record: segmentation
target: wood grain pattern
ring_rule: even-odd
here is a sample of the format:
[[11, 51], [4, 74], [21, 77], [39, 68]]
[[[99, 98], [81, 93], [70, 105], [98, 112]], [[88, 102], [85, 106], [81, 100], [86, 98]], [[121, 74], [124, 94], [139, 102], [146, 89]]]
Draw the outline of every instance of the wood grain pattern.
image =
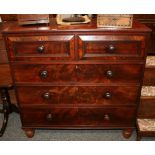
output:
[[[150, 30], [145, 26], [137, 22], [133, 22], [133, 27], [130, 29], [101, 29], [96, 27], [96, 20], [92, 20], [89, 24], [66, 26], [55, 25], [55, 20], [51, 20], [52, 25], [44, 26], [36, 26], [22, 27], [13, 22], [4, 26], [3, 35], [7, 46], [7, 50], [12, 72], [12, 74], [21, 111], [22, 127], [26, 132], [27, 136], [32, 137], [35, 129], [40, 128], [56, 128], [60, 129], [77, 128], [103, 129], [107, 128], [120, 129], [127, 129], [123, 132], [129, 137], [131, 134], [131, 129], [135, 128], [137, 106], [140, 98], [140, 91], [142, 84], [142, 78], [144, 70], [145, 60], [148, 45]], [[107, 53], [109, 50], [117, 53]], [[36, 50], [40, 52], [36, 54]]]
[[[108, 60], [115, 59], [113, 60], [120, 59], [137, 59], [142, 58], [144, 57], [144, 53], [143, 49], [145, 45], [144, 36], [133, 36], [127, 35], [129, 36], [123, 35], [125, 36], [117, 35], [86, 35], [79, 35], [79, 39], [78, 42], [80, 59], [104, 59]], [[113, 49], [110, 49], [110, 46], [113, 46]]]
[[155, 85], [155, 67], [153, 66], [149, 67], [146, 67], [144, 72], [144, 76], [143, 85], [150, 86], [151, 86]]
[[[69, 83], [73, 82], [94, 83], [116, 83], [114, 82], [121, 83], [139, 83], [140, 77], [141, 79], [142, 66], [136, 64], [130, 65], [114, 64], [116, 65], [103, 64], [105, 65], [99, 64], [73, 64], [75, 65], [68, 64], [44, 65], [37, 64], [31, 65], [27, 64], [23, 65], [13, 64], [15, 65], [12, 65], [14, 72], [14, 76], [16, 84], [17, 83], [31, 82], [32, 83], [50, 83], [48, 82], [57, 83], [64, 83], [68, 82]], [[47, 71], [48, 73], [47, 77], [43, 78], [42, 79], [41, 74], [43, 71]], [[108, 71], [110, 71], [112, 75], [110, 76], [109, 77]], [[27, 70], [24, 73], [23, 70]]]
[[[19, 87], [17, 88], [18, 96], [20, 103], [21, 104], [30, 104], [28, 105], [39, 104], [94, 104], [98, 105], [102, 104], [105, 105], [136, 105], [138, 91], [138, 87], [133, 87], [127, 86], [129, 87], [113, 86], [104, 86], [106, 87], [100, 86], [61, 86], [57, 87], [52, 86], [48, 87], [47, 86], [43, 87], [44, 86], [40, 87]], [[49, 93], [50, 96], [47, 98], [43, 97], [45, 93]], [[106, 94], [108, 91], [111, 95], [110, 99], [109, 97], [107, 99]]]
[[154, 55], [155, 53], [155, 15], [153, 14], [137, 14], [133, 16], [135, 17], [134, 18], [147, 26], [152, 29], [152, 31], [149, 45], [148, 54], [149, 55]]
[[143, 118], [154, 118], [155, 114], [155, 109], [154, 111], [155, 107], [155, 97], [141, 97], [141, 100], [138, 112], [138, 117]]
[[[22, 58], [26, 60], [30, 60], [28, 59], [31, 58], [34, 60], [38, 60], [36, 59], [39, 58], [43, 57], [44, 60], [48, 59], [61, 60], [65, 60], [74, 59], [74, 35], [52, 35], [50, 36], [36, 36], [10, 37], [9, 36], [8, 41], [10, 45], [10, 51], [11, 49], [10, 58], [13, 60], [19, 60]], [[41, 47], [43, 47], [42, 51], [37, 50]]]
[[[71, 127], [69, 128], [76, 127], [86, 128], [91, 127], [109, 127], [130, 126], [134, 124], [135, 108], [89, 108], [91, 107], [85, 108], [48, 108], [44, 107], [46, 108], [26, 108], [21, 111], [22, 113], [22, 118], [24, 126], [25, 127], [32, 127], [30, 126], [43, 127], [45, 128], [50, 127], [57, 127], [61, 128], [66, 127]], [[107, 120], [107, 116], [109, 117]]]

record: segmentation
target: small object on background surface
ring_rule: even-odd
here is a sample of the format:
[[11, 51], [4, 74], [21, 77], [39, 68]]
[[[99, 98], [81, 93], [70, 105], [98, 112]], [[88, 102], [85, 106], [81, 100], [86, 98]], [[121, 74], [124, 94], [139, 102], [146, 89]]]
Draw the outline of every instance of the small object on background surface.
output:
[[97, 17], [97, 27], [104, 27], [119, 28], [132, 28], [133, 16], [134, 15], [126, 14], [98, 14]]
[[63, 22], [84, 22], [86, 20], [82, 17], [70, 17], [69, 18], [65, 18], [64, 17]]
[[155, 66], [155, 56], [147, 56], [146, 62], [146, 66]]
[[18, 16], [17, 14], [18, 23], [19, 25], [23, 25], [36, 24], [42, 24], [47, 23], [45, 24], [49, 23], [49, 15], [47, 14], [19, 14]]
[[0, 17], [0, 24], [2, 22], [1, 15]]
[[141, 90], [141, 96], [155, 96], [155, 86], [143, 86]]
[[89, 17], [86, 15], [83, 16], [81, 15], [65, 14], [58, 14], [56, 18], [57, 24], [62, 25], [69, 25], [84, 24], [89, 23], [91, 21]]

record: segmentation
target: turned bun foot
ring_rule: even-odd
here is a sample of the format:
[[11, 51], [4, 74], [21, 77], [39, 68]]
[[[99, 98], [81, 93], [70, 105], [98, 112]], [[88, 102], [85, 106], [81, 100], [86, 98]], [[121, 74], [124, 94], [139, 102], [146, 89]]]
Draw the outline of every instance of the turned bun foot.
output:
[[123, 137], [128, 139], [129, 138], [131, 137], [133, 130], [134, 129], [124, 129], [123, 132]]
[[28, 138], [32, 138], [34, 136], [35, 130], [33, 129], [24, 129], [25, 133]]

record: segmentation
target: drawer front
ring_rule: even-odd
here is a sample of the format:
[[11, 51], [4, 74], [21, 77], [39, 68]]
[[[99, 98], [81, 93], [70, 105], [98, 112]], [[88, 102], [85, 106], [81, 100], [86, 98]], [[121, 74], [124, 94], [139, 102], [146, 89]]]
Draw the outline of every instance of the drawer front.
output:
[[78, 40], [78, 47], [79, 59], [86, 60], [102, 59], [109, 60], [130, 59], [140, 59], [144, 58], [144, 53], [145, 53], [144, 49], [145, 45], [145, 37], [143, 36], [136, 36], [124, 35], [126, 36], [116, 35], [79, 35]]
[[120, 83], [138, 83], [141, 78], [142, 66], [137, 64], [129, 65], [121, 64], [111, 65], [91, 64], [87, 65], [81, 64], [70, 65], [66, 64], [48, 65], [38, 65], [40, 64], [32, 65], [28, 64], [23, 65], [15, 64], [13, 65], [15, 77], [15, 82], [33, 82], [31, 83], [37, 82], [41, 83], [42, 82], [47, 83], [51, 82], [54, 83], [58, 82], [61, 83], [70, 82], [99, 83], [111, 83], [115, 82]]
[[9, 40], [10, 46], [9, 55], [11, 60], [67, 60], [74, 59], [74, 35], [53, 35], [49, 36], [34, 36], [12, 37], [8, 37], [8, 42]]
[[130, 86], [126, 87], [126, 86], [97, 86], [50, 86], [52, 87], [46, 86], [38, 86], [30, 87], [26, 86], [24, 87], [20, 86], [16, 88], [18, 93], [19, 104], [23, 105], [24, 104], [30, 105], [33, 104], [50, 104], [48, 105], [57, 104], [91, 104], [102, 105], [100, 104], [107, 105], [135, 105], [137, 100], [138, 88], [139, 87], [134, 87]]
[[29, 126], [44, 127], [48, 126], [51, 127], [79, 127], [110, 127], [120, 126], [125, 125], [123, 126], [129, 125], [134, 126], [135, 118], [135, 108], [88, 108], [79, 108], [76, 107], [72, 108], [34, 108], [36, 109], [28, 108], [24, 108], [21, 110], [22, 118], [22, 123], [24, 127]]

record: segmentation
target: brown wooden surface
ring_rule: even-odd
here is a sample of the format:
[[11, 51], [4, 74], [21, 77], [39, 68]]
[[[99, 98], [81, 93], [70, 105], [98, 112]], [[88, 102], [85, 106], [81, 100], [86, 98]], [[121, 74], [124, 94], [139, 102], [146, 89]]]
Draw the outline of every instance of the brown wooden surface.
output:
[[127, 28], [121, 29], [123, 28], [114, 29], [116, 28], [97, 28], [96, 22], [95, 18], [90, 24], [75, 25], [71, 25], [67, 26], [57, 25], [56, 22], [55, 18], [52, 18], [50, 23], [48, 26], [44, 25], [40, 25], [26, 26], [20, 26], [15, 22], [4, 23], [3, 25], [4, 25], [3, 33], [12, 34], [12, 33], [16, 33], [18, 34], [23, 33], [22, 36], [26, 33], [27, 34], [34, 35], [31, 33], [35, 32], [38, 32], [38, 34], [44, 32], [42, 33], [57, 32], [80, 32], [85, 31], [89, 33], [92, 31], [92, 34], [98, 32], [103, 32], [106, 34], [105, 32], [115, 32], [115, 34], [122, 32], [128, 32], [130, 33], [135, 32], [133, 33], [138, 32], [138, 33], [140, 32], [144, 33], [151, 32], [151, 29], [150, 29], [143, 24], [138, 23], [140, 22], [135, 21], [133, 22], [133, 26], [131, 29]]
[[18, 24], [23, 25], [40, 23], [49, 23], [49, 15], [47, 14], [19, 14], [17, 15], [18, 23]]
[[6, 50], [4, 41], [0, 36], [0, 64], [8, 63], [7, 53]]
[[0, 50], [5, 50], [6, 51], [4, 40], [1, 38], [0, 41]]
[[[95, 59], [99, 60], [103, 59], [108, 60], [125, 59], [131, 59], [131, 60], [135, 59], [139, 59], [144, 57], [144, 51], [141, 49], [144, 49], [145, 43], [145, 37], [143, 36], [123, 35], [79, 35], [78, 37], [79, 57], [84, 60], [87, 59]], [[110, 51], [110, 47], [111, 46], [115, 49], [111, 50]]]
[[[135, 69], [139, 67], [134, 68], [135, 64], [127, 70], [126, 68], [128, 65], [125, 66], [121, 68], [122, 63], [122, 61], [120, 65], [112, 65], [112, 67], [108, 67], [108, 69], [113, 69], [114, 75], [112, 79], [106, 79], [105, 74], [101, 77], [102, 73], [108, 64], [104, 65], [104, 69], [100, 65], [100, 63], [96, 62], [96, 67], [91, 67], [95, 65], [88, 65], [88, 62], [84, 65], [80, 64], [82, 71], [77, 69], [78, 70], [75, 77], [75, 72], [69, 72], [72, 70], [69, 68], [74, 68], [77, 63], [76, 62], [72, 62], [69, 64], [65, 65], [64, 66], [62, 61], [61, 65], [55, 64], [56, 65], [52, 67], [49, 65], [45, 65], [46, 61], [44, 61], [44, 58], [40, 58], [35, 57], [38, 55], [39, 57], [39, 54], [35, 53], [37, 49], [38, 43], [40, 46], [42, 42], [38, 42], [38, 40], [32, 44], [32, 39], [30, 45], [26, 48], [31, 47], [29, 48], [33, 47], [33, 50], [29, 50], [25, 51], [28, 52], [26, 56], [33, 56], [33, 51], [34, 53], [34, 57], [30, 59], [31, 58], [27, 59], [21, 57], [20, 55], [18, 60], [38, 60], [37, 65], [32, 62], [30, 66], [27, 64], [28, 65], [15, 64], [17, 65], [16, 70], [23, 73], [23, 75], [19, 73], [18, 74], [18, 78], [19, 82], [25, 82], [29, 81], [33, 82], [33, 80], [40, 82], [46, 83], [48, 81], [53, 82], [55, 79], [55, 82], [61, 81], [66, 82], [73, 81], [77, 81], [77, 79], [81, 82], [101, 82], [99, 81], [119, 84], [119, 81], [125, 83], [128, 81], [128, 83], [133, 82], [138, 82], [138, 78], [143, 74], [139, 74], [140, 69]], [[63, 32], [72, 30], [73, 31], [80, 29], [80, 31], [84, 29], [87, 31], [92, 30], [92, 35], [96, 34], [96, 27], [93, 23], [88, 25], [78, 26], [71, 26], [67, 28], [67, 31], [65, 26], [57, 26], [55, 25], [51, 27], [47, 27], [43, 26], [43, 27], [38, 26], [24, 27], [20, 27], [16, 25], [16, 23], [8, 23], [0, 24], [0, 33], [1, 31], [2, 29], [7, 27], [7, 25], [13, 25], [15, 26], [11, 28], [14, 30], [20, 35], [15, 37], [18, 38], [27, 34], [31, 35], [31, 31], [38, 32], [43, 32], [40, 36], [45, 32], [49, 32], [50, 31], [56, 34], [58, 30]], [[103, 56], [100, 53], [104, 50], [105, 46], [102, 44], [107, 45], [111, 43], [111, 42], [107, 41], [107, 43], [104, 39], [101, 46], [100, 41], [94, 42], [86, 42], [80, 47], [85, 47], [87, 48], [81, 50], [81, 51], [85, 51], [88, 53], [81, 52], [81, 54], [77, 55], [75, 55], [75, 58], [81, 57], [82, 59], [89, 59], [88, 61], [91, 59], [90, 55], [86, 55], [88, 54], [92, 54], [96, 56], [99, 51], [99, 56]], [[151, 36], [151, 40], [148, 53], [152, 55], [155, 50], [155, 31], [154, 33], [155, 27], [155, 15], [152, 15], [146, 14], [144, 15], [134, 15], [134, 17], [140, 21], [145, 24], [153, 30]], [[146, 98], [142, 100], [142, 101], [139, 114], [141, 117], [154, 117], [154, 103], [155, 99], [153, 98]], [[144, 78], [144, 85], [154, 85], [154, 77], [155, 73], [154, 72], [154, 68], [147, 67], [145, 71]], [[6, 50], [4, 44], [2, 40], [2, 35], [0, 34], [0, 63], [4, 64], [8, 62], [7, 57]], [[50, 76], [47, 78], [40, 81], [38, 74], [38, 70], [44, 65], [43, 69], [49, 69], [50, 71]], [[117, 51], [121, 44], [122, 48], [123, 46], [128, 49], [125, 51], [128, 52], [127, 50], [131, 47], [136, 50], [134, 52], [138, 52], [136, 45], [137, 42], [128, 42], [125, 47], [125, 45], [123, 42], [122, 46], [120, 41], [119, 43], [117, 39], [116, 45], [120, 45], [117, 48]], [[130, 55], [124, 55], [124, 57], [121, 57], [125, 60], [128, 59], [132, 60], [134, 59], [138, 61], [139, 57], [138, 53], [134, 53], [132, 49], [129, 54]], [[17, 19], [16, 15], [4, 14], [5, 15], [0, 15], [1, 16], [3, 21], [8, 21], [17, 20]], [[134, 23], [134, 30], [129, 29], [128, 32], [139, 31], [143, 33], [145, 28], [146, 27]], [[58, 45], [49, 45], [54, 48], [56, 47], [59, 49], [56, 51], [60, 51], [65, 48], [65, 46], [66, 42], [62, 44], [63, 48], [56, 46]], [[13, 103], [16, 103], [16, 99], [13, 91], [11, 91], [11, 96], [13, 96]], [[20, 48], [18, 43], [18, 47], [21, 49], [19, 50], [25, 49], [26, 42], [24, 42], [22, 48]], [[4, 70], [4, 67], [0, 72], [4, 72], [4, 74], [8, 74], [8, 73], [4, 71], [9, 71], [8, 69]], [[137, 54], [137, 57], [127, 57], [131, 55], [130, 54]], [[114, 53], [112, 53], [112, 54], [108, 56], [114, 61], [111, 64], [116, 60], [111, 57]], [[105, 30], [97, 30], [100, 34], [102, 32], [100, 31], [104, 31], [104, 36], [105, 34]], [[53, 71], [57, 76], [57, 78], [53, 75], [52, 74]], [[22, 72], [22, 69], [25, 70], [29, 70], [26, 72]], [[115, 35], [120, 33], [116, 30]], [[47, 43], [45, 43], [46, 49], [48, 48]], [[78, 46], [76, 44], [75, 46], [75, 50], [76, 50]], [[40, 59], [41, 59], [43, 64], [38, 64], [40, 63]], [[124, 52], [124, 50], [120, 51], [120, 50], [117, 52]], [[47, 50], [44, 54], [44, 55], [47, 55]], [[25, 34], [21, 34], [21, 31], [25, 32], [23, 33]], [[50, 61], [52, 60], [50, 59], [45, 59]], [[128, 45], [134, 45], [129, 47]], [[65, 70], [63, 73], [61, 70]], [[122, 123], [121, 125], [120, 123], [121, 127], [123, 127]], [[3, 80], [6, 81], [5, 77]], [[108, 29], [110, 30], [108, 31], [114, 31], [112, 30]], [[41, 57], [43, 56], [43, 53], [42, 53]], [[67, 66], [73, 66], [71, 67], [67, 68], [69, 67]], [[56, 67], [58, 69], [53, 69]], [[36, 112], [34, 112], [38, 114], [40, 113]], [[54, 57], [51, 59], [54, 60]], [[63, 67], [58, 67], [58, 66], [62, 66]], [[62, 72], [63, 74], [58, 73]], [[120, 74], [118, 73], [123, 73], [124, 74]], [[96, 38], [94, 37], [94, 39], [98, 39]], [[140, 48], [140, 52], [142, 52], [141, 50]], [[87, 57], [85, 58], [85, 56], [89, 56]], [[92, 59], [94, 60], [94, 56]], [[95, 73], [94, 75], [94, 71], [95, 69]], [[140, 61], [137, 62], [140, 63]], [[141, 72], [143, 72], [142, 69]], [[45, 124], [44, 123], [43, 128]], [[109, 127], [109, 125], [106, 126]], [[54, 15], [50, 16], [51, 17]], [[43, 31], [41, 30], [44, 29]], [[30, 37], [33, 38], [35, 37]], [[22, 41], [21, 44], [22, 46]], [[108, 53], [103, 53], [106, 54]], [[130, 63], [132, 62], [127, 62]], [[131, 75], [132, 72], [132, 77]], [[79, 78], [76, 77], [78, 76]]]
[[4, 64], [2, 65], [1, 63], [0, 68], [0, 87], [6, 87], [4, 86], [9, 87], [12, 85], [12, 81], [10, 72], [10, 68], [8, 64]]
[[139, 109], [138, 116], [141, 118], [154, 118], [155, 116], [155, 96], [153, 97], [150, 96], [146, 97], [141, 97], [141, 101]]
[[[10, 37], [8, 38], [10, 46], [10, 49], [11, 47], [13, 52], [11, 55], [12, 60], [21, 60], [21, 58], [26, 59], [24, 60], [29, 60], [29, 58], [34, 60], [38, 58], [40, 59], [42, 56], [44, 61], [50, 59], [63, 60], [74, 59], [74, 35], [52, 35], [48, 36], [37, 36], [19, 37]], [[41, 52], [37, 51], [40, 46], [43, 46], [43, 51]]]
[[134, 15], [134, 19], [139, 20], [139, 21], [147, 26], [152, 29], [151, 38], [151, 40], [149, 46], [148, 54], [151, 55], [155, 55], [155, 14], [136, 14], [138, 15]]
[[[87, 128], [119, 128], [126, 129], [125, 135], [129, 135], [130, 131], [134, 127], [136, 119], [136, 112], [139, 100], [146, 55], [148, 45], [150, 29], [143, 25], [137, 22], [133, 22], [133, 28], [129, 29], [101, 29], [96, 27], [96, 21], [92, 21], [90, 24], [69, 26], [57, 26], [52, 18], [50, 25], [48, 26], [19, 26], [15, 21], [4, 26], [3, 33], [6, 44], [13, 77], [13, 81], [16, 87], [18, 101], [20, 106], [22, 123], [23, 129], [27, 130], [32, 137], [34, 129], [39, 127], [44, 128], [78, 128], [82, 127]], [[117, 54], [107, 54], [104, 50], [112, 44], [116, 46], [115, 47]], [[45, 53], [36, 54], [36, 49], [40, 44], [41, 42], [45, 47]], [[113, 76], [109, 79], [105, 73], [108, 69], [113, 72]], [[40, 78], [40, 72], [44, 71], [48, 71], [48, 75], [41, 79]], [[61, 55], [68, 52], [68, 59], [64, 59]], [[56, 55], [50, 57], [51, 53]], [[58, 42], [60, 43], [58, 47]]]
[[[44, 64], [44, 65], [39, 64], [29, 65], [31, 64], [27, 64], [19, 65], [18, 63], [11, 66], [13, 66], [14, 78], [16, 83], [22, 83], [26, 82], [35, 83], [51, 83], [49, 82], [56, 83], [66, 83], [66, 82], [70, 83], [74, 82], [93, 83], [104, 83], [108, 84], [117, 82], [118, 83], [139, 83], [140, 77], [141, 79], [142, 66], [137, 64], [123, 64], [125, 65], [119, 64], [112, 65], [110, 64], [72, 64], [74, 65], [68, 64], [58, 64], [48, 65]], [[42, 78], [41, 74], [43, 71], [47, 71], [48, 73], [47, 77], [43, 78]], [[112, 77], [109, 77], [107, 72], [109, 71], [113, 72], [112, 73]], [[22, 71], [27, 70], [24, 72]]]
[[155, 66], [149, 66], [151, 67], [146, 67], [145, 69], [144, 76], [143, 85], [148, 86], [154, 86], [155, 84]]
[[[0, 14], [1, 17], [3, 21], [17, 21], [17, 14]], [[55, 14], [49, 14], [50, 18], [55, 17], [57, 15]]]
[[0, 51], [0, 64], [8, 63], [8, 59], [7, 56], [6, 51]]
[[16, 21], [17, 19], [17, 14], [0, 14], [0, 15], [2, 19], [2, 21]]
[[[21, 86], [23, 87], [17, 87], [18, 98], [22, 107], [23, 104], [35, 105], [34, 104], [62, 104], [93, 104], [97, 106], [100, 105], [136, 105], [137, 101], [138, 87], [122, 86], [90, 86], [90, 84], [87, 86], [53, 86], [32, 87], [27, 87]], [[44, 93], [49, 93], [50, 97], [48, 99], [44, 97]], [[111, 94], [111, 98], [106, 98], [106, 94], [107, 92]], [[121, 102], [120, 100], [121, 97]]]
[[104, 128], [109, 127], [107, 128], [114, 127], [120, 127], [120, 125], [126, 127], [133, 125], [134, 123], [135, 108], [90, 108], [92, 107], [80, 108], [75, 107], [73, 108], [55, 108], [46, 107], [42, 108], [26, 108], [21, 111], [22, 112], [22, 116], [23, 122], [24, 127], [34, 127], [34, 126], [46, 128], [47, 127], [53, 127], [57, 128], [57, 127], [61, 128], [65, 127], [74, 128], [74, 127], [79, 128], [93, 128], [97, 128], [101, 127]]

